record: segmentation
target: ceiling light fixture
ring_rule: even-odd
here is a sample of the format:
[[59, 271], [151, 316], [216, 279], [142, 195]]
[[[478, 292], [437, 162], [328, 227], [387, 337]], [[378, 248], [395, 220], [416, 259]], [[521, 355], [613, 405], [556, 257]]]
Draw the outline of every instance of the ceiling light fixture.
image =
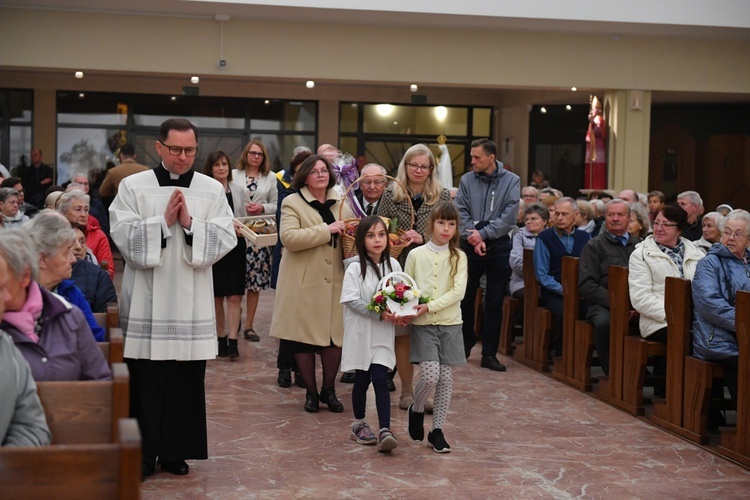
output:
[[85, 76], [84, 75], [83, 71], [76, 71], [74, 75], [76, 79], [81, 79]]
[[201, 79], [197, 76], [192, 76], [190, 79], [191, 83], [194, 84], [199, 84], [200, 80]]
[[417, 92], [419, 89], [417, 84], [411, 84], [410, 87], [410, 91], [413, 92]]
[[546, 114], [547, 113], [547, 109], [544, 107], [542, 107], [541, 106], [540, 111], [542, 114]]
[[571, 86], [571, 91], [575, 92], [577, 91], [577, 87], [573, 86], [572, 88]]
[[571, 111], [572, 110], [572, 106], [570, 105], [566, 105], [565, 109], [568, 111]]
[[315, 87], [315, 82], [311, 80], [308, 80], [305, 85], [309, 89], [311, 89]]

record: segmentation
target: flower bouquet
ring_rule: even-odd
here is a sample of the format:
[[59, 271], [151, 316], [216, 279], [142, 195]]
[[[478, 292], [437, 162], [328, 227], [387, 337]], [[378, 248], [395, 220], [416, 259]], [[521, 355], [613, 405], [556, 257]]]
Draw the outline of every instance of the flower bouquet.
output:
[[397, 316], [410, 316], [415, 314], [414, 307], [418, 304], [423, 304], [430, 301], [430, 297], [423, 295], [416, 287], [414, 280], [407, 274], [400, 272], [392, 272], [383, 277], [378, 284], [378, 291], [372, 298], [370, 303], [366, 309], [379, 313], [387, 309], [393, 314]]

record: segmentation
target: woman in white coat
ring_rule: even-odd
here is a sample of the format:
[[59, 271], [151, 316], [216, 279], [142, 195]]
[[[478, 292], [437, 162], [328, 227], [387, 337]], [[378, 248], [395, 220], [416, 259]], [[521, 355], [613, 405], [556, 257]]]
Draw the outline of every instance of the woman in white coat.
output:
[[[250, 201], [246, 206], [247, 215], [275, 215], [277, 207], [277, 180], [275, 175], [271, 170], [267, 149], [260, 140], [251, 140], [245, 147], [240, 158], [237, 163], [237, 169], [232, 171], [232, 182], [241, 187]], [[254, 319], [257, 309], [260, 291], [270, 288], [271, 272], [271, 259], [272, 247], [256, 247], [252, 245], [247, 248], [246, 255], [246, 274], [247, 304], [245, 328], [243, 334], [245, 339], [256, 342], [260, 340], [254, 328]]]
[[679, 236], [687, 226], [687, 213], [676, 204], [668, 204], [656, 216], [653, 223], [654, 233], [637, 245], [629, 260], [629, 290], [631, 303], [640, 316], [639, 323], [641, 336], [649, 340], [667, 343], [667, 326], [664, 302], [666, 278], [670, 276], [692, 280], [699, 260], [705, 255], [690, 241]]

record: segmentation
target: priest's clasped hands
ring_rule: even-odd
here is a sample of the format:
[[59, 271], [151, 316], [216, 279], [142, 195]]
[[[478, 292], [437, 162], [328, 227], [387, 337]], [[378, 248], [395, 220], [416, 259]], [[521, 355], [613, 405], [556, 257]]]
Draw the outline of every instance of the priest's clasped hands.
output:
[[190, 229], [191, 225], [191, 217], [188, 211], [184, 195], [181, 190], [175, 189], [169, 200], [164, 216], [167, 226], [171, 227], [175, 222], [179, 222], [184, 229]]

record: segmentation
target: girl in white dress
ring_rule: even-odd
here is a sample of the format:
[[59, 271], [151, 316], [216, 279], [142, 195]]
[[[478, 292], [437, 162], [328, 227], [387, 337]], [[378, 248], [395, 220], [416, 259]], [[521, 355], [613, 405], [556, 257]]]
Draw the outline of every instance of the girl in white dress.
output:
[[[352, 258], [345, 272], [342, 289], [341, 302], [344, 306], [344, 334], [341, 365], [342, 372], [355, 370], [355, 380], [352, 392], [352, 403], [355, 419], [351, 433], [351, 439], [362, 445], [378, 445], [378, 451], [389, 452], [399, 444], [390, 429], [390, 394], [388, 388], [388, 374], [395, 366], [394, 338], [396, 317], [388, 311], [378, 313], [367, 309], [382, 277], [390, 272], [402, 270], [397, 261], [390, 257], [388, 233], [384, 220], [376, 216], [368, 216], [361, 220], [356, 233], [355, 244], [358, 256]], [[380, 429], [377, 438], [365, 420], [367, 391], [371, 381], [374, 388]]]

